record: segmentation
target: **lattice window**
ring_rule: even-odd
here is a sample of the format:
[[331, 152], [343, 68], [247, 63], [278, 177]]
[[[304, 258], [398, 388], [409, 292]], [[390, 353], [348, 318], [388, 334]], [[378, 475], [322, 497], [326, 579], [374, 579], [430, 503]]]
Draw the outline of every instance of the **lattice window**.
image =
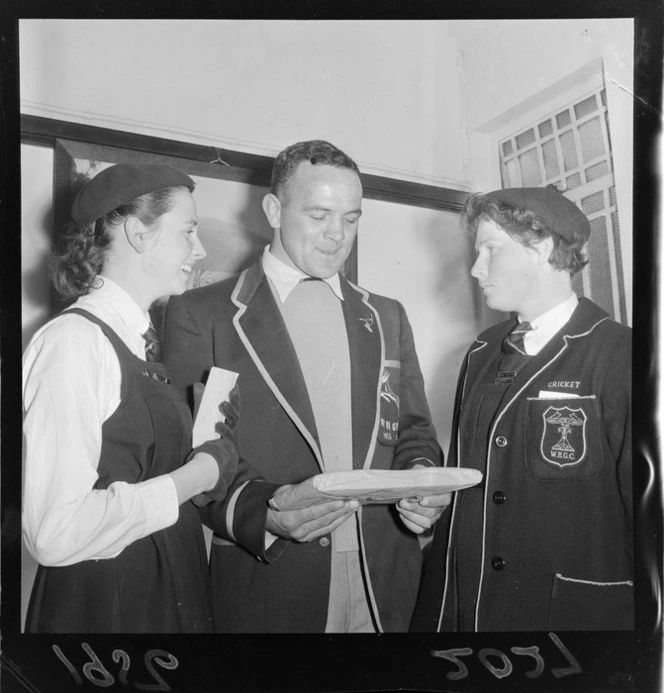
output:
[[574, 290], [580, 295], [588, 296], [615, 318], [622, 321], [626, 319], [625, 297], [620, 249], [618, 219], [605, 88], [599, 88], [594, 91], [503, 139], [499, 141], [502, 187], [538, 187], [553, 185], [581, 208], [591, 221], [591, 235], [588, 245], [589, 265], [573, 279]]

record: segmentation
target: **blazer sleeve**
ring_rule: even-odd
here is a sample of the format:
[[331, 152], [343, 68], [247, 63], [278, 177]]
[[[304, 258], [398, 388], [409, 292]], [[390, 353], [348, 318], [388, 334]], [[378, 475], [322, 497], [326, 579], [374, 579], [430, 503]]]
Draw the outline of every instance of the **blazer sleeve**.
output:
[[187, 399], [193, 411], [193, 384], [205, 381], [214, 363], [212, 333], [203, 335], [184, 295], [170, 297], [165, 311], [162, 341], [162, 358], [168, 375]]
[[[218, 535], [242, 546], [262, 561], [271, 562], [277, 559], [290, 544], [289, 540], [279, 537], [266, 547], [266, 523], [269, 500], [279, 486], [263, 479], [246, 459], [240, 458], [236, 474], [230, 485], [225, 499], [208, 505], [199, 509], [202, 521]], [[214, 365], [213, 336], [214, 323], [213, 316], [204, 317], [204, 310], [186, 295], [173, 297], [169, 300], [164, 319], [162, 353], [166, 371], [178, 389], [185, 395], [192, 407], [193, 385], [206, 379], [210, 369]], [[201, 329], [201, 325], [210, 326], [205, 330]]]
[[612, 348], [610, 358], [602, 378], [606, 386], [603, 392], [602, 402], [603, 412], [603, 424], [608, 445], [616, 465], [616, 472], [622, 501], [625, 508], [625, 514], [631, 527], [633, 511], [632, 480], [632, 339], [631, 330], [621, 330], [620, 337]]
[[425, 393], [424, 381], [415, 348], [413, 332], [403, 306], [395, 301], [397, 312], [400, 365], [399, 438], [396, 446], [392, 469], [407, 469], [419, 464], [427, 466], [443, 466], [443, 454], [437, 440]]

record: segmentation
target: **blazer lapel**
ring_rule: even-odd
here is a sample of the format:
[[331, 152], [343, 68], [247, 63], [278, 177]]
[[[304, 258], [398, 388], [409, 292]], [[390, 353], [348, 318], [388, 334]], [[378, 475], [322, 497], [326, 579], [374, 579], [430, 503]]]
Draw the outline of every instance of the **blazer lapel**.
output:
[[537, 356], [533, 356], [522, 370], [518, 374], [514, 384], [519, 386], [528, 381], [535, 375], [539, 375], [554, 364], [568, 350], [570, 340], [575, 340], [582, 337], [589, 329], [588, 316], [595, 320], [594, 326], [610, 318], [604, 311], [590, 302], [582, 296], [575, 310], [569, 320], [550, 340], [542, 349]]
[[319, 466], [323, 472], [322, 456], [313, 412], [303, 376], [296, 353], [279, 309], [260, 264], [256, 264], [241, 274], [232, 296], [233, 302], [239, 309], [233, 320], [237, 333], [258, 370], [273, 393], [308, 442], [315, 454]]
[[377, 439], [380, 409], [379, 402], [381, 377], [385, 356], [384, 338], [379, 314], [369, 302], [367, 292], [350, 284], [342, 278], [341, 284], [344, 297], [343, 306], [350, 352], [353, 449], [353, 469], [370, 468]]

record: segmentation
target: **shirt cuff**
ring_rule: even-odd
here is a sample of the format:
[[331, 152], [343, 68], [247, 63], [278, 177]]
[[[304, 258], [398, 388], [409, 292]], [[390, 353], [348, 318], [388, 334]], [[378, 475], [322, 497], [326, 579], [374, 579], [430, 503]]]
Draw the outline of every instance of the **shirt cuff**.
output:
[[144, 519], [146, 530], [146, 535], [175, 524], [179, 516], [179, 506], [177, 492], [174, 482], [169, 474], [164, 474], [158, 477], [139, 483], [141, 495], [145, 514]]
[[430, 459], [423, 457], [419, 457], [421, 458], [416, 458], [410, 461], [406, 467], [411, 468], [418, 466], [429, 467], [437, 467]]

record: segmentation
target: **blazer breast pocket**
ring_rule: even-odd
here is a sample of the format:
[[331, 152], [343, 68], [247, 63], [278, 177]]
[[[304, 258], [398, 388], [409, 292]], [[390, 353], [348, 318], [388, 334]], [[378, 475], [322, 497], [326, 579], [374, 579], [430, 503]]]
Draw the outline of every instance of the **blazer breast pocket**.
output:
[[400, 401], [399, 397], [400, 387], [400, 361], [386, 360], [381, 376], [380, 391], [380, 416], [378, 434], [378, 442], [386, 446], [395, 446], [398, 440], [399, 428], [399, 419]]
[[552, 630], [630, 630], [634, 628], [634, 595], [633, 582], [629, 580], [617, 582], [597, 582], [570, 578], [560, 574], [555, 574], [553, 584], [551, 606], [548, 628]]
[[603, 450], [600, 426], [599, 406], [595, 396], [561, 398], [528, 398], [526, 405], [525, 438], [526, 453], [525, 458], [528, 471], [536, 480], [558, 480], [592, 478], [601, 470], [603, 462]]

